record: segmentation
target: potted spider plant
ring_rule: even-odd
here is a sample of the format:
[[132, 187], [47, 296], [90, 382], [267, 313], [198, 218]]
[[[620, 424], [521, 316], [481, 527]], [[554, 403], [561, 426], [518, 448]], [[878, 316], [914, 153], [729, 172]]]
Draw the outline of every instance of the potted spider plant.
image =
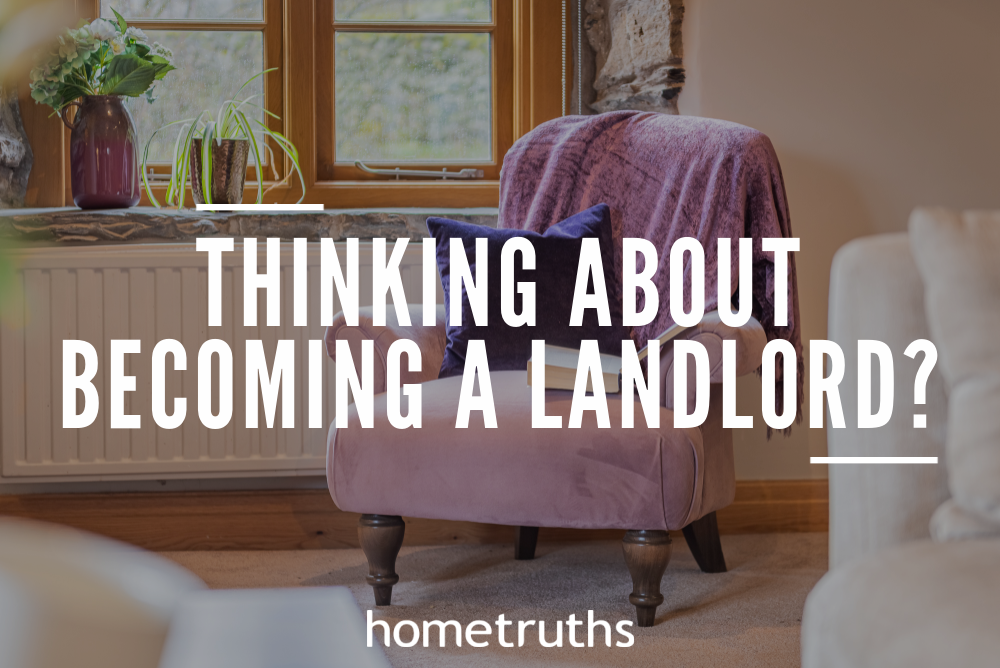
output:
[[[256, 202], [260, 204], [271, 189], [290, 182], [291, 172], [281, 181], [277, 181], [274, 151], [267, 140], [271, 140], [291, 162], [303, 186], [303, 193], [298, 202], [304, 198], [304, 184], [297, 150], [293, 143], [280, 133], [271, 129], [257, 118], [256, 111], [276, 119], [280, 118], [256, 102], [260, 95], [248, 95], [240, 100], [240, 94], [255, 80], [277, 68], [265, 70], [246, 81], [232, 98], [224, 101], [215, 113], [205, 109], [197, 117], [178, 120], [163, 126], [152, 134], [144, 149], [141, 172], [145, 191], [151, 203], [157, 207], [162, 206], [150, 189], [147, 165], [150, 145], [157, 134], [172, 127], [177, 128], [169, 181], [164, 202], [179, 209], [184, 205], [186, 185], [190, 184], [193, 200], [198, 204], [234, 204], [242, 202], [248, 159], [252, 159], [258, 173]], [[269, 159], [276, 182], [266, 190], [262, 187], [266, 155]]]

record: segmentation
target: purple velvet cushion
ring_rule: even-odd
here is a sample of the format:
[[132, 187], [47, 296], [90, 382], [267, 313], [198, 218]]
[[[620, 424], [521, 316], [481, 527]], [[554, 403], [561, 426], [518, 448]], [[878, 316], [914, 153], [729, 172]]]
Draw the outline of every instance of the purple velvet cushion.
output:
[[[461, 326], [447, 325], [447, 345], [439, 376], [443, 378], [463, 374], [469, 339], [484, 339], [491, 370], [525, 370], [530, 357], [532, 339], [544, 339], [547, 343], [576, 348], [581, 340], [596, 339], [602, 352], [620, 355], [622, 338], [629, 338], [629, 331], [622, 326], [622, 306], [615, 296], [620, 294], [613, 270], [613, 244], [609, 207], [599, 204], [549, 227], [543, 234], [521, 229], [497, 229], [433, 217], [427, 219], [427, 227], [437, 244], [437, 262], [444, 290], [446, 313], [450, 313], [450, 238], [462, 239], [473, 277], [477, 276], [476, 238], [486, 238], [489, 270], [487, 293], [488, 326], [476, 326], [464, 287]], [[500, 260], [503, 243], [513, 237], [526, 237], [535, 249], [535, 270], [523, 270], [521, 253], [515, 255], [514, 282], [533, 282], [535, 286], [535, 326], [510, 327], [503, 321], [501, 310]], [[595, 309], [586, 309], [581, 327], [570, 327], [569, 323], [582, 239], [588, 237], [600, 238], [612, 326], [600, 327]], [[515, 293], [515, 312], [522, 312], [521, 294]]]

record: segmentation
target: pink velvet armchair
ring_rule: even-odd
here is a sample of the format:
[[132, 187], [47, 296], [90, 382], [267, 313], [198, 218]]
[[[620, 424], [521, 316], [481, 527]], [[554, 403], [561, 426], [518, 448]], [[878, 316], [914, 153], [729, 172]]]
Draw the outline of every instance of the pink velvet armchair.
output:
[[[335, 361], [335, 340], [347, 340], [357, 360], [362, 339], [375, 342], [375, 423], [372, 429], [361, 429], [352, 405], [348, 429], [330, 428], [328, 443], [328, 484], [334, 500], [342, 510], [362, 513], [358, 534], [369, 564], [376, 605], [390, 605], [392, 587], [398, 580], [394, 564], [404, 536], [403, 516], [491, 523], [514, 526], [515, 559], [532, 559], [539, 527], [626, 530], [623, 545], [625, 561], [634, 583], [629, 600], [636, 607], [639, 626], [650, 626], [663, 599], [658, 588], [671, 554], [669, 530], [681, 530], [703, 572], [726, 571], [714, 512], [733, 502], [735, 481], [731, 431], [721, 426], [722, 340], [736, 340], [738, 376], [757, 369], [767, 337], [756, 319], [736, 330], [722, 323], [714, 312], [682, 336], [701, 342], [709, 352], [712, 384], [709, 417], [700, 429], [676, 429], [672, 427], [673, 348], [666, 345], [661, 360], [661, 395], [667, 405], [661, 409], [660, 429], [648, 429], [640, 416], [634, 429], [621, 430], [621, 396], [608, 395], [612, 429], [599, 429], [591, 411], [580, 429], [531, 429], [530, 391], [525, 370], [490, 373], [498, 424], [489, 430], [475, 411], [467, 429], [454, 428], [461, 377], [436, 378], [446, 343], [444, 309], [439, 306], [437, 326], [399, 326], [390, 308], [386, 327], [373, 326], [370, 309], [362, 309], [359, 325], [351, 328], [340, 315], [326, 333], [327, 351]], [[387, 419], [385, 361], [389, 346], [400, 337], [417, 341], [422, 353], [422, 372], [402, 372], [401, 383], [423, 383], [422, 429], [398, 430]], [[569, 417], [571, 391], [546, 391], [546, 414]], [[421, 322], [420, 306], [411, 306], [411, 323]]]
[[[375, 428], [361, 430], [353, 413], [346, 428], [331, 427], [328, 443], [328, 481], [332, 496], [342, 510], [362, 513], [358, 535], [368, 558], [376, 605], [388, 605], [397, 576], [394, 562], [405, 533], [401, 516], [481, 522], [515, 526], [515, 559], [533, 559], [539, 527], [626, 530], [622, 550], [634, 585], [629, 600], [636, 608], [639, 626], [651, 626], [663, 597], [658, 589], [671, 554], [669, 530], [682, 530], [696, 560], [705, 573], [726, 570], [715, 513], [734, 499], [735, 477], [731, 432], [722, 425], [722, 341], [735, 340], [737, 377], [757, 370], [767, 340], [778, 337], [791, 341], [800, 354], [794, 257], [788, 258], [788, 322], [775, 323], [775, 257], [762, 249], [761, 239], [792, 236], [780, 167], [769, 138], [750, 127], [709, 119], [625, 111], [589, 116], [568, 116], [545, 123], [518, 140], [505, 156], [500, 185], [500, 227], [541, 231], [599, 202], [609, 205], [615, 238], [638, 237], [649, 240], [662, 255], [655, 279], [660, 298], [659, 319], [634, 333], [640, 344], [669, 326], [670, 272], [662, 262], [679, 236], [699, 239], [706, 251], [706, 286], [717, 278], [715, 240], [751, 238], [753, 281], [742, 297], [752, 299], [754, 318], [738, 329], [725, 325], [713, 311], [682, 337], [699, 341], [708, 350], [712, 381], [707, 421], [698, 429], [673, 428], [673, 345], [666, 345], [661, 355], [661, 427], [648, 429], [640, 416], [634, 429], [621, 429], [621, 396], [609, 395], [610, 429], [599, 429], [593, 412], [586, 411], [581, 429], [531, 429], [531, 394], [525, 371], [501, 371], [490, 374], [499, 428], [485, 429], [480, 412], [473, 412], [468, 429], [455, 429], [461, 377], [437, 378], [446, 343], [443, 308], [435, 326], [400, 327], [391, 314], [386, 327], [374, 327], [369, 310], [353, 328], [339, 317], [327, 331], [327, 351], [335, 358], [335, 340], [349, 340], [354, 358], [359, 359], [361, 341], [371, 339], [376, 353], [375, 393], [385, 392], [385, 361], [389, 346], [400, 337], [417, 341], [422, 353], [422, 372], [403, 374], [402, 383], [422, 383], [423, 428], [398, 431], [388, 423], [385, 393], [375, 397]], [[566, 425], [572, 392], [547, 391], [544, 414], [562, 416]], [[708, 310], [717, 308], [715, 288], [705, 297]], [[411, 323], [423, 322], [419, 309], [411, 306]]]

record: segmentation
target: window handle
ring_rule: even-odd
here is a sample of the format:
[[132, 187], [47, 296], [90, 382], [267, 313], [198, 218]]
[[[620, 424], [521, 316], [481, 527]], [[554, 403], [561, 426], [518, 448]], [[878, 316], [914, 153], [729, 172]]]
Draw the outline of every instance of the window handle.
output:
[[152, 167], [148, 167], [146, 176], [148, 181], [153, 182], [167, 182], [171, 180], [171, 173], [158, 173], [154, 171]]
[[398, 181], [400, 177], [417, 178], [428, 178], [446, 180], [464, 180], [481, 179], [485, 176], [483, 170], [471, 168], [462, 169], [457, 172], [450, 172], [444, 167], [440, 172], [431, 170], [409, 170], [397, 168], [391, 169], [378, 169], [370, 168], [360, 161], [355, 161], [355, 167], [369, 174], [394, 177]]

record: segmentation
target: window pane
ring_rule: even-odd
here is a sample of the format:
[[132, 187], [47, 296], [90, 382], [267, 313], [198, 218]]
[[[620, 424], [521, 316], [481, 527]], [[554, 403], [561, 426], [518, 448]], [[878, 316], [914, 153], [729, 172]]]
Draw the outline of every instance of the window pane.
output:
[[409, 21], [432, 22], [489, 22], [491, 18], [491, 0], [335, 0], [335, 20], [340, 21], [375, 22], [398, 22]]
[[[154, 91], [155, 101], [151, 105], [143, 97], [127, 99], [136, 124], [140, 146], [144, 147], [153, 132], [167, 123], [196, 116], [203, 110], [208, 110], [214, 116], [223, 102], [236, 94], [242, 84], [263, 70], [263, 34], [258, 32], [203, 31], [148, 31], [150, 40], [162, 43], [173, 51], [175, 69], [157, 84]], [[176, 126], [159, 133], [150, 148], [150, 162], [170, 162], [177, 133]], [[240, 97], [263, 93], [262, 76], [241, 92]], [[260, 104], [262, 98], [258, 97], [254, 101]]]
[[336, 160], [341, 161], [488, 161], [492, 158], [491, 121], [490, 38], [488, 34], [440, 33], [341, 33], [335, 37], [335, 74]]
[[101, 0], [102, 17], [114, 19], [112, 7], [128, 19], [165, 19], [236, 20], [263, 20], [263, 0]]

